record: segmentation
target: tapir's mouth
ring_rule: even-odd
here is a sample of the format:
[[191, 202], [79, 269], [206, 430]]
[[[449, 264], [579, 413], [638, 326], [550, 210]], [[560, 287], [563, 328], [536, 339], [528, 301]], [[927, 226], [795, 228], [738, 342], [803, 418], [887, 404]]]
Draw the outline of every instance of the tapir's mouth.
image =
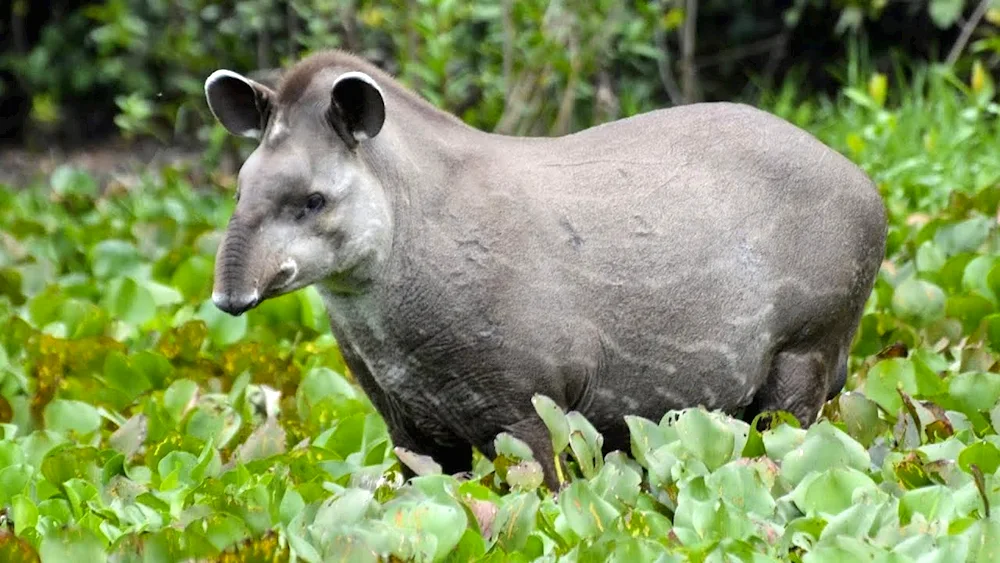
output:
[[263, 292], [255, 289], [248, 294], [241, 295], [230, 293], [213, 292], [212, 299], [217, 308], [233, 316], [238, 316], [258, 306], [265, 300], [288, 292], [298, 277], [298, 270], [297, 263], [291, 258], [282, 263], [274, 277], [267, 283]]

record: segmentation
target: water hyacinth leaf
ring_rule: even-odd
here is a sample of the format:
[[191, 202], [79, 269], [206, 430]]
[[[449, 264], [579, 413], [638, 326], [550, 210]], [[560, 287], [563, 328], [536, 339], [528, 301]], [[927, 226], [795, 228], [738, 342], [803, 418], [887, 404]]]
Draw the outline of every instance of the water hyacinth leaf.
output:
[[566, 416], [570, 432], [569, 439], [573, 456], [579, 464], [583, 475], [588, 478], [592, 478], [603, 465], [603, 437], [586, 418], [576, 411], [570, 411]]
[[85, 171], [76, 168], [70, 165], [59, 165], [52, 173], [49, 180], [50, 185], [54, 193], [63, 196], [82, 196], [90, 198], [94, 198], [98, 195], [99, 187], [96, 179]]
[[201, 304], [196, 314], [196, 318], [205, 322], [212, 341], [219, 347], [232, 344], [244, 337], [247, 331], [248, 324], [247, 315], [233, 316], [226, 313], [217, 308], [209, 299]]
[[332, 530], [338, 527], [357, 523], [378, 513], [378, 507], [371, 492], [363, 489], [352, 488], [345, 490], [337, 495], [324, 501], [315, 514], [314, 525], [321, 529]]
[[215, 549], [222, 551], [249, 537], [250, 532], [244, 522], [233, 514], [215, 513], [207, 516], [202, 522], [192, 523], [204, 529], [205, 536]]
[[984, 318], [994, 313], [995, 308], [992, 302], [983, 296], [973, 294], [971, 295], [960, 295], [949, 297], [946, 304], [946, 313], [949, 317], [957, 319], [961, 321], [965, 332], [970, 333], [976, 330]]
[[16, 464], [0, 468], [0, 502], [6, 504], [13, 498], [25, 492], [26, 488], [30, 484], [33, 471], [32, 467], [25, 464]]
[[[901, 358], [891, 358], [877, 362], [869, 371], [864, 386], [864, 395], [886, 410], [889, 414], [894, 415], [903, 408], [902, 400], [897, 390], [898, 387], [911, 396], [923, 396], [918, 380], [917, 369], [912, 360]], [[932, 380], [928, 380], [926, 387], [933, 393], [937, 389]]]
[[505, 480], [512, 488], [519, 490], [533, 490], [538, 488], [542, 484], [544, 477], [542, 467], [537, 461], [531, 460], [525, 460], [518, 463], [508, 466], [506, 471]]
[[847, 433], [865, 447], [869, 447], [877, 436], [886, 430], [887, 424], [880, 418], [877, 405], [872, 401], [860, 393], [854, 392], [847, 392], [840, 395], [838, 399], [840, 416], [846, 427]]
[[1000, 314], [993, 314], [985, 317], [983, 321], [985, 323], [986, 331], [986, 341], [989, 347], [992, 352], [1000, 354]]
[[537, 513], [541, 502], [535, 492], [516, 492], [502, 497], [494, 524], [495, 541], [499, 547], [509, 554], [523, 549], [530, 535], [534, 531]]
[[935, 273], [942, 269], [947, 259], [943, 251], [935, 244], [931, 241], [925, 241], [917, 250], [915, 262], [918, 272], [924, 272]]
[[991, 272], [997, 264], [997, 257], [980, 255], [975, 257], [968, 261], [964, 269], [961, 280], [961, 288], [965, 290], [982, 296], [996, 303], [1000, 295], [996, 291], [999, 287], [993, 287], [989, 282], [989, 276]]
[[76, 527], [72, 528], [54, 530], [44, 537], [39, 548], [39, 555], [42, 562], [53, 561], [89, 562], [100, 563], [107, 561], [107, 555], [102, 541], [95, 533], [84, 528]]
[[97, 409], [90, 404], [80, 401], [59, 399], [55, 399], [46, 406], [44, 416], [45, 424], [48, 429], [58, 432], [71, 432], [81, 435], [86, 435], [98, 430], [101, 424], [101, 417]]
[[714, 491], [718, 497], [741, 511], [763, 517], [768, 517], [774, 514], [776, 504], [768, 487], [764, 482], [758, 472], [747, 465], [738, 464], [734, 462], [725, 465], [705, 478], [705, 486]]
[[899, 500], [899, 516], [901, 525], [907, 525], [915, 514], [921, 514], [929, 523], [938, 520], [950, 521], [955, 512], [954, 492], [944, 485], [933, 485], [907, 491]]
[[844, 467], [864, 471], [869, 468], [870, 460], [868, 452], [857, 442], [848, 435], [827, 421], [821, 421], [810, 427], [803, 443], [783, 457], [781, 461], [783, 478], [793, 485], [797, 484], [810, 473]]
[[711, 472], [729, 461], [733, 455], [735, 436], [733, 430], [702, 409], [689, 409], [682, 414], [675, 424], [679, 438], [685, 449], [702, 462]]
[[264, 459], [282, 454], [286, 451], [286, 432], [276, 419], [269, 417], [251, 433], [243, 443], [234, 452], [233, 461], [240, 463], [246, 463], [253, 460]]
[[892, 300], [893, 311], [902, 319], [920, 326], [926, 325], [944, 316], [946, 296], [940, 287], [928, 281], [910, 277], [895, 288]]
[[952, 376], [949, 381], [948, 390], [950, 396], [959, 408], [967, 415], [989, 410], [995, 406], [1000, 398], [1000, 374], [989, 372], [966, 372]]
[[430, 456], [416, 453], [401, 447], [397, 447], [393, 449], [397, 457], [401, 462], [418, 476], [429, 475], [437, 475], [442, 473], [442, 467]]
[[213, 276], [213, 265], [211, 260], [204, 256], [197, 254], [190, 256], [179, 265], [171, 276], [171, 285], [179, 291], [183, 298], [189, 301], [200, 301], [206, 299], [210, 296]]
[[143, 393], [151, 389], [152, 384], [143, 372], [133, 365], [130, 358], [117, 350], [113, 350], [106, 356], [103, 369], [105, 379], [109, 386], [122, 391], [129, 400], [133, 400]]
[[779, 460], [783, 458], [790, 452], [799, 447], [805, 440], [807, 435], [807, 431], [787, 424], [779, 424], [779, 425], [761, 434], [761, 437], [767, 456], [773, 460]]
[[643, 467], [649, 468], [650, 464], [647, 456], [651, 452], [668, 443], [667, 439], [659, 425], [647, 419], [627, 414], [624, 418], [629, 429], [631, 449], [631, 453]]
[[595, 493], [588, 482], [579, 480], [573, 482], [560, 493], [558, 502], [569, 525], [576, 534], [582, 538], [594, 537], [610, 529], [613, 522], [619, 515], [618, 510], [610, 503], [603, 499]]
[[407, 531], [407, 536], [415, 541], [420, 548], [420, 552], [436, 560], [442, 558], [454, 549], [463, 536], [468, 524], [466, 512], [460, 507], [456, 501], [444, 502], [440, 498], [432, 501], [413, 499], [397, 499], [385, 504], [382, 520], [396, 528]]
[[708, 487], [703, 477], [697, 477], [690, 480], [685, 487], [681, 487], [678, 494], [677, 507], [674, 517], [674, 532], [683, 544], [694, 544], [731, 539], [740, 540], [748, 538], [754, 532], [754, 525], [746, 513], [720, 500], [715, 491]]
[[157, 304], [151, 292], [145, 287], [139, 284], [132, 277], [119, 277], [112, 280], [104, 301], [104, 305], [113, 317], [135, 326], [143, 325], [155, 316]]
[[528, 444], [509, 433], [505, 432], [501, 432], [496, 437], [494, 441], [494, 445], [497, 455], [502, 455], [512, 460], [531, 460], [535, 459], [532, 451]]
[[175, 421], [179, 421], [189, 409], [193, 407], [198, 394], [198, 385], [193, 381], [186, 379], [174, 381], [164, 393], [163, 398], [163, 405], [166, 410]]
[[607, 457], [604, 465], [591, 482], [591, 486], [594, 492], [621, 510], [627, 507], [635, 507], [638, 498], [642, 481], [642, 475], [625, 456], [622, 452], [611, 452]]
[[92, 272], [96, 278], [104, 280], [116, 276], [129, 276], [139, 273], [142, 258], [134, 245], [128, 241], [116, 239], [107, 239], [99, 242], [93, 246], [89, 254]]
[[876, 487], [875, 483], [866, 474], [851, 467], [840, 467], [817, 473], [813, 473], [802, 479], [791, 493], [790, 497], [802, 512], [808, 515], [831, 515], [840, 513], [853, 505], [853, 497], [859, 489], [872, 489]]
[[549, 431], [553, 446], [553, 451], [557, 455], [563, 451], [569, 444], [570, 427], [565, 414], [561, 408], [550, 398], [544, 395], [535, 394], [532, 398], [533, 407], [544, 422]]
[[977, 466], [984, 474], [994, 474], [1000, 467], [1000, 448], [990, 442], [984, 441], [980, 441], [967, 446], [959, 455], [957, 460], [960, 467], [965, 471], [971, 473], [973, 465]]

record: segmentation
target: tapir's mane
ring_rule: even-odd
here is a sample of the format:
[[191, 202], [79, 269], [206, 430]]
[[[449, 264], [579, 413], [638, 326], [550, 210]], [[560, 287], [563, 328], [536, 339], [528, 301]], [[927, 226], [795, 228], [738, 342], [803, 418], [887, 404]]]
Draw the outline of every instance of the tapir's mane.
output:
[[280, 104], [289, 105], [297, 102], [309, 87], [315, 75], [326, 69], [338, 69], [343, 72], [354, 71], [364, 72], [376, 80], [385, 94], [406, 102], [430, 117], [443, 118], [454, 123], [464, 124], [459, 118], [438, 108], [416, 93], [409, 90], [395, 79], [392, 75], [360, 57], [341, 50], [326, 50], [312, 54], [298, 62], [285, 73], [278, 86], [277, 95]]

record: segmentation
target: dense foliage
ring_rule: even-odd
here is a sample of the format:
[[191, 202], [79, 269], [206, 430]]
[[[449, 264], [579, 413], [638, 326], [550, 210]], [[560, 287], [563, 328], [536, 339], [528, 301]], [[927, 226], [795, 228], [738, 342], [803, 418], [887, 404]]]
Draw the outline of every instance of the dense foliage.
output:
[[[509, 436], [498, 437], [496, 463], [479, 458], [472, 479], [438, 475], [435, 463], [392, 448], [383, 422], [351, 381], [313, 289], [286, 294], [237, 319], [223, 314], [209, 300], [214, 249], [232, 206], [233, 177], [218, 177], [196, 187], [194, 171], [178, 168], [153, 169], [137, 186], [101, 185], [83, 172], [61, 167], [42, 184], [0, 188], [0, 439], [0, 559], [11, 561], [174, 561], [187, 557], [240, 561], [417, 559], [514, 561], [563, 556], [568, 560], [753, 561], [993, 561], [1000, 546], [1000, 307], [1000, 167], [993, 83], [980, 66], [963, 80], [942, 71], [919, 71], [912, 83], [890, 89], [884, 76], [851, 67], [845, 94], [832, 101], [797, 104], [790, 88], [769, 98], [766, 107], [806, 127], [865, 167], [878, 182], [891, 216], [888, 253], [854, 345], [849, 390], [826, 405], [823, 421], [805, 432], [780, 415], [764, 430], [697, 408], [653, 420], [631, 419], [632, 451], [600, 456], [600, 437], [585, 419], [537, 397], [536, 407], [549, 424], [556, 449], [567, 454], [566, 488], [558, 495], [539, 489], [540, 475], [525, 446]], [[406, 484], [398, 477], [401, 458], [423, 475]]]
[[[436, 103], [480, 127], [515, 133], [560, 133], [610, 118], [685, 100], [749, 98], [795, 71], [802, 88], [823, 89], [835, 83], [829, 72], [847, 60], [846, 43], [864, 39], [887, 72], [890, 53], [897, 51], [914, 60], [943, 61], [957, 45], [959, 54], [996, 52], [999, 46], [994, 24], [1000, 17], [996, 0], [807, 0], [659, 0], [654, 2], [513, 0], [179, 0], [13, 0], [9, 12], [0, 13], [0, 107], [4, 108], [0, 137], [20, 134], [39, 147], [52, 139], [92, 143], [97, 133], [120, 129], [128, 134], [167, 140], [212, 141], [211, 121], [201, 100], [203, 79], [219, 66], [245, 72], [285, 65], [311, 49], [341, 47], [375, 60]], [[964, 27], [974, 32], [959, 42]]]

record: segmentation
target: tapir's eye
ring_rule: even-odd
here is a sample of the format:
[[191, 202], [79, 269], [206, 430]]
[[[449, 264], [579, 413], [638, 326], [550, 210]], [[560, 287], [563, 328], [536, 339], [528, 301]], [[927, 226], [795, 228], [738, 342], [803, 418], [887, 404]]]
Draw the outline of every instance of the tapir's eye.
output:
[[307, 198], [306, 205], [306, 209], [309, 211], [317, 211], [322, 208], [325, 204], [325, 198], [319, 193], [313, 193]]

